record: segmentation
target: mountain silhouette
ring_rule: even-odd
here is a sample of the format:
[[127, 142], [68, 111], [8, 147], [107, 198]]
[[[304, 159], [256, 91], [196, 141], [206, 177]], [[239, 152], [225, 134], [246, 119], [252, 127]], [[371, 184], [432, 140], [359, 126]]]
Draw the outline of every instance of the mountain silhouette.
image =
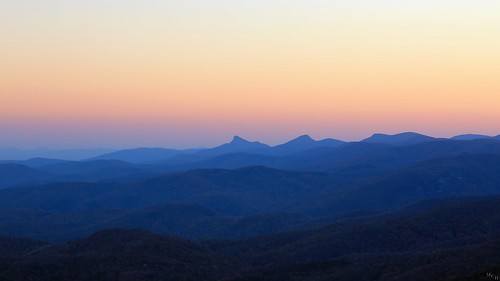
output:
[[492, 139], [493, 137], [485, 135], [475, 134], [464, 134], [462, 135], [458, 135], [451, 138], [449, 139], [454, 140], [469, 140], [486, 139]]
[[385, 144], [395, 145], [399, 146], [415, 144], [425, 142], [436, 140], [436, 138], [412, 132], [404, 132], [406, 133], [401, 133], [393, 135], [381, 134], [380, 133], [372, 135], [372, 136], [366, 139], [362, 140], [362, 142]]
[[292, 140], [280, 145], [275, 146], [271, 149], [273, 154], [283, 155], [319, 147], [337, 147], [345, 143], [345, 142], [339, 140], [333, 139], [326, 139], [319, 141], [315, 140], [308, 135], [302, 135]]
[[42, 167], [47, 165], [56, 164], [67, 162], [69, 161], [65, 160], [55, 159], [41, 158], [31, 158], [33, 159], [25, 160], [6, 160], [0, 161], [0, 164], [4, 164], [8, 163], [24, 165], [33, 168], [37, 168]]
[[251, 142], [242, 138], [238, 136], [234, 136], [231, 142], [218, 146], [214, 148], [201, 151], [197, 154], [208, 155], [216, 155], [232, 153], [240, 152], [251, 153], [261, 153], [266, 151], [270, 149], [270, 146], [267, 145], [260, 142], [256, 141]]
[[89, 160], [117, 160], [124, 161], [132, 163], [149, 163], [158, 162], [180, 154], [191, 154], [200, 151], [196, 149], [191, 149], [181, 150], [161, 148], [138, 148], [136, 149], [122, 150], [102, 155], [88, 159]]
[[[272, 147], [263, 143], [256, 141], [252, 142], [244, 139], [239, 136], [234, 136], [231, 142], [207, 149], [186, 149], [182, 150], [165, 148], [141, 148], [122, 150], [97, 156], [87, 160], [117, 160], [140, 164], [161, 164], [165, 166], [177, 166], [177, 170], [183, 170], [179, 167], [189, 163], [204, 162], [208, 161], [212, 157], [222, 156], [227, 154], [240, 154], [244, 159], [246, 154], [269, 156], [284, 156], [299, 153], [309, 153], [308, 150], [324, 148], [332, 149], [359, 142], [352, 142], [348, 143], [341, 140], [329, 138], [321, 140], [315, 140], [308, 135], [303, 135], [287, 142]], [[388, 145], [402, 147], [428, 142], [437, 141], [442, 141], [448, 139], [436, 138], [412, 132], [408, 132], [393, 135], [381, 134], [374, 134], [358, 143]], [[500, 135], [495, 137], [490, 137], [482, 135], [470, 134], [452, 137], [448, 140], [474, 140], [483, 139], [500, 140]], [[261, 164], [268, 165], [265, 158], [256, 161], [256, 156], [252, 160], [242, 159], [237, 163], [249, 163], [249, 165], [259, 165]], [[228, 167], [226, 166], [214, 165], [213, 167]], [[236, 159], [234, 155], [231, 159]], [[188, 165], [190, 169], [194, 167]], [[27, 163], [20, 163], [28, 165]]]
[[28, 149], [6, 148], [0, 148], [0, 159], [9, 160], [25, 160], [35, 158], [43, 158], [54, 159], [71, 160], [73, 161], [85, 159], [106, 153], [109, 153], [113, 151], [112, 149], [52, 149], [46, 148]]

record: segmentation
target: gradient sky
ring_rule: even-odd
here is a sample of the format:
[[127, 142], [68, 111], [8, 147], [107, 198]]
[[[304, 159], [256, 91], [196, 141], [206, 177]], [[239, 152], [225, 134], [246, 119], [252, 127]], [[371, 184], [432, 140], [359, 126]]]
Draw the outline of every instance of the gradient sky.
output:
[[209, 146], [226, 141], [235, 134], [273, 144], [307, 133], [316, 138], [334, 137], [349, 140], [360, 139], [375, 132], [394, 133], [402, 131], [415, 131], [441, 137], [464, 133], [500, 134], [500, 0], [470, 0], [369, 0], [121, 0], [0, 0], [0, 147], [117, 147], [149, 146], [180, 147]]

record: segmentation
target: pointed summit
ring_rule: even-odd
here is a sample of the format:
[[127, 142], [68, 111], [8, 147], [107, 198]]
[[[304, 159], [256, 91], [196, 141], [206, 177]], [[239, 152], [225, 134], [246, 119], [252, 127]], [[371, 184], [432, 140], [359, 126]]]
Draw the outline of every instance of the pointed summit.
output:
[[247, 143], [250, 142], [244, 139], [239, 136], [235, 135], [230, 143], [234, 144], [241, 143]]
[[288, 142], [289, 143], [311, 143], [316, 142], [315, 140], [308, 135], [302, 135]]
[[269, 146], [260, 142], [256, 141], [252, 142], [242, 138], [239, 136], [235, 135], [232, 140], [232, 141], [211, 149], [205, 151], [201, 153], [206, 154], [217, 154], [238, 153], [262, 153], [269, 148]]

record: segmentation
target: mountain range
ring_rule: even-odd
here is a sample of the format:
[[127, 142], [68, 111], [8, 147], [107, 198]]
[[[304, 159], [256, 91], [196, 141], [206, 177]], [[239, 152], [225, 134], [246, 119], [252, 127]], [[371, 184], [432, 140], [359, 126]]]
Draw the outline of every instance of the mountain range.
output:
[[[307, 135], [303, 135], [282, 144], [274, 146], [270, 146], [257, 141], [248, 141], [238, 136], [234, 137], [231, 142], [209, 149], [197, 149], [179, 150], [152, 148], [141, 148], [137, 149], [120, 151], [91, 158], [90, 160], [120, 160], [135, 163], [151, 163], [163, 161], [166, 163], [178, 163], [183, 158], [184, 162], [198, 162], [214, 156], [239, 153], [275, 156], [282, 156], [320, 148], [337, 148], [350, 143], [335, 139], [325, 139], [317, 141]], [[436, 138], [416, 133], [408, 132], [392, 135], [376, 134], [359, 142], [364, 143], [378, 144], [396, 146], [404, 146], [447, 139]], [[495, 137], [491, 137], [479, 135], [463, 135], [454, 137], [449, 140], [470, 140], [487, 139], [500, 140], [500, 136]]]
[[[150, 163], [159, 162], [180, 155], [200, 154], [194, 159], [201, 160], [205, 156], [212, 155], [210, 156], [232, 153], [251, 153], [277, 155], [283, 155], [314, 148], [323, 147], [337, 147], [348, 142], [330, 138], [317, 141], [305, 134], [294, 139], [279, 145], [272, 146], [256, 141], [248, 141], [238, 136], [234, 136], [231, 142], [211, 148], [183, 149], [155, 148], [142, 147], [121, 150], [101, 149], [87, 149], [57, 150], [44, 148], [23, 150], [14, 148], [0, 148], [0, 161], [25, 161], [33, 158], [60, 159], [69, 161], [82, 160], [117, 160], [135, 163]], [[376, 133], [370, 137], [360, 141], [367, 143], [387, 144], [397, 146], [408, 145], [437, 140], [444, 140], [444, 138], [436, 138], [412, 132], [406, 132], [393, 135]], [[500, 140], [500, 135], [494, 137], [485, 135], [473, 134], [465, 134], [448, 138], [451, 140], [468, 140], [489, 139]]]
[[305, 135], [275, 147], [234, 137], [231, 142], [209, 149], [179, 150], [156, 148], [143, 148], [106, 153], [79, 161], [44, 158], [1, 161], [0, 166], [0, 280], [221, 280], [451, 280], [488, 280], [500, 273], [500, 218], [500, 141], [496, 138], [477, 135], [462, 135], [450, 139], [434, 138], [414, 133], [403, 133], [392, 136], [379, 134], [358, 142], [346, 142], [330, 139], [317, 141]]
[[[477, 154], [500, 153], [500, 141], [493, 139], [480, 139], [467, 141], [440, 139], [407, 145], [393, 145], [382, 143], [362, 142], [340, 143], [330, 140], [315, 142], [304, 136], [281, 146], [269, 147], [259, 143], [252, 143], [236, 138], [231, 142], [211, 150], [192, 151], [188, 154], [179, 154], [159, 162], [136, 163], [119, 160], [99, 160], [69, 161], [37, 158], [25, 161], [4, 161], [0, 163], [0, 179], [4, 173], [4, 180], [0, 182], [0, 188], [65, 181], [82, 181], [89, 182], [110, 181], [131, 181], [145, 179], [169, 173], [180, 172], [196, 169], [235, 169], [253, 166], [263, 166], [276, 169], [285, 170], [315, 172], [325, 172], [337, 175], [339, 181], [346, 180], [358, 180], [370, 176], [378, 176], [426, 160], [456, 156], [466, 153]], [[307, 147], [297, 151], [297, 147]], [[22, 169], [26, 172], [15, 172]], [[297, 144], [309, 143], [303, 146]], [[125, 154], [130, 155], [128, 150]]]

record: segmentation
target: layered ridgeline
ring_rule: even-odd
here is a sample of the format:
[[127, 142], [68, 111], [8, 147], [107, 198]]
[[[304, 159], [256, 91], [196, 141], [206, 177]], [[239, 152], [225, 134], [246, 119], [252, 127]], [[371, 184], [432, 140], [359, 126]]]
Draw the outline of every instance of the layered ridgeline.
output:
[[0, 190], [0, 234], [29, 236], [33, 238], [55, 241], [70, 239], [102, 229], [113, 227], [137, 227], [153, 231], [193, 238], [241, 238], [259, 234], [324, 225], [341, 218], [371, 215], [393, 211], [424, 200], [437, 198], [479, 196], [500, 194], [500, 154], [464, 154], [457, 156], [428, 160], [376, 176], [372, 171], [363, 177], [352, 178], [353, 173], [364, 174], [358, 171], [346, 171], [344, 167], [336, 173], [329, 173], [286, 171], [263, 167], [250, 167], [231, 170], [221, 169], [199, 169], [140, 180], [92, 182], [62, 182]]
[[[258, 142], [252, 142], [236, 137], [229, 143], [210, 149], [178, 150], [155, 148], [142, 148], [115, 152], [80, 161], [69, 161], [53, 159], [36, 158], [24, 161], [5, 160], [0, 162], [0, 188], [66, 181], [76, 181], [95, 182], [105, 180], [110, 181], [131, 181], [149, 178], [168, 173], [186, 171], [194, 169], [234, 169], [252, 166], [265, 166], [270, 168], [299, 171], [339, 173], [350, 174], [351, 178], [382, 174], [426, 160], [459, 155], [465, 153], [500, 153], [500, 138], [488, 138], [477, 135], [458, 136], [458, 139], [466, 138], [471, 140], [457, 140], [438, 139], [414, 133], [404, 133], [392, 136], [377, 134], [360, 142], [344, 142], [332, 139], [316, 141], [308, 136], [302, 136], [283, 144], [272, 147]], [[10, 164], [16, 164], [15, 169], [28, 168], [35, 169], [30, 173], [26, 172], [26, 177], [18, 176]]]
[[[53, 159], [61, 159], [66, 161], [85, 160], [116, 160], [135, 163], [149, 164], [168, 160], [173, 161], [186, 157], [185, 161], [196, 161], [208, 156], [220, 155], [234, 153], [243, 153], [273, 155], [284, 155], [321, 147], [331, 148], [338, 147], [348, 142], [331, 138], [320, 140], [315, 140], [307, 135], [303, 135], [279, 145], [272, 146], [256, 141], [248, 141], [236, 135], [231, 142], [211, 148], [181, 149], [159, 148], [151, 148], [147, 147], [135, 148], [114, 151], [110, 149], [65, 150], [41, 149], [22, 150], [13, 148], [0, 148], [0, 159], [5, 159], [0, 162], [23, 162], [30, 166], [31, 164], [38, 165], [45, 159], [52, 161], [62, 161]], [[365, 143], [382, 144], [397, 146], [402, 146], [447, 139], [433, 137], [411, 132], [407, 132], [393, 135], [382, 134], [378, 133], [359, 142]], [[449, 138], [449, 140], [465, 141], [472, 140], [500, 140], [500, 135], [495, 137], [476, 134], [465, 134]], [[28, 161], [24, 159], [35, 159], [35, 161]]]
[[236, 137], [229, 143], [210, 149], [188, 150], [140, 149], [115, 152], [80, 161], [37, 158], [24, 161], [3, 161], [0, 165], [0, 237], [0, 280], [340, 280], [449, 280], [482, 277], [498, 268], [499, 231], [500, 179], [500, 141], [492, 137], [477, 135], [464, 135], [449, 139], [437, 139], [413, 133], [404, 133], [392, 136], [378, 134], [359, 142], [345, 142], [329, 139], [319, 141], [303, 136], [274, 147]]

